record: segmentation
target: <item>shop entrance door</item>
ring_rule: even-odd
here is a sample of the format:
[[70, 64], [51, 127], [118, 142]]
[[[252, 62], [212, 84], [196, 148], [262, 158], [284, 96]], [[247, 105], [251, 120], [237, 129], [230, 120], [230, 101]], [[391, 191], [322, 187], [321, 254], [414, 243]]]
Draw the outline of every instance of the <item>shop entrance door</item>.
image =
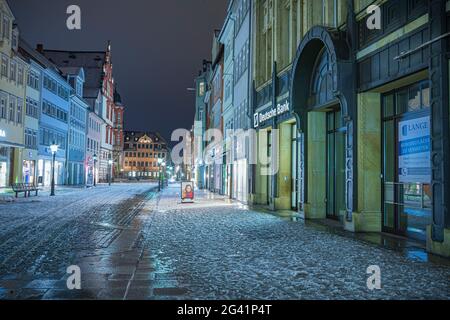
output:
[[299, 146], [297, 129], [297, 125], [293, 123], [292, 127], [292, 131], [291, 135], [292, 139], [291, 146], [291, 179], [292, 183], [291, 188], [291, 206], [294, 211], [298, 210], [298, 205], [299, 199], [298, 195], [299, 177], [298, 167], [299, 159], [298, 154], [299, 156], [299, 150], [298, 146]]
[[9, 167], [12, 162], [11, 159], [11, 148], [7, 147], [0, 146], [0, 188], [4, 188], [8, 186], [10, 183], [10, 172]]
[[383, 96], [383, 210], [383, 231], [410, 237], [422, 241], [426, 241], [426, 229], [432, 220], [431, 167], [430, 113], [429, 86], [428, 80], [393, 92]]
[[8, 180], [7, 162], [3, 161], [0, 161], [0, 188], [3, 188], [7, 186]]
[[334, 111], [327, 112], [326, 119], [327, 136], [326, 141], [326, 209], [328, 218], [338, 220], [340, 216], [340, 212], [346, 210], [345, 199], [345, 144], [346, 130], [342, 123], [341, 111], [337, 108]]
[[[269, 205], [274, 202], [272, 189], [273, 187], [273, 175], [268, 173], [266, 177], [267, 179], [267, 205]], [[271, 159], [272, 155], [272, 132], [268, 130], [267, 137], [267, 159]], [[271, 168], [269, 165], [269, 170], [272, 171], [270, 168]]]

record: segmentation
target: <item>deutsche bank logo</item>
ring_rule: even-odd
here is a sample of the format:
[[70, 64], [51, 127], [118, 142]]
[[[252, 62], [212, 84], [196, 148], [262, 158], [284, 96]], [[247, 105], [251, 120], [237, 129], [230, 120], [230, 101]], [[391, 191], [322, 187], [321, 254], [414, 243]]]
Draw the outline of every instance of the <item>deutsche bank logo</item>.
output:
[[254, 128], [260, 127], [259, 126], [259, 114], [257, 113], [255, 114], [254, 115]]
[[408, 126], [406, 125], [405, 124], [402, 128], [402, 132], [403, 136], [407, 136], [408, 134]]

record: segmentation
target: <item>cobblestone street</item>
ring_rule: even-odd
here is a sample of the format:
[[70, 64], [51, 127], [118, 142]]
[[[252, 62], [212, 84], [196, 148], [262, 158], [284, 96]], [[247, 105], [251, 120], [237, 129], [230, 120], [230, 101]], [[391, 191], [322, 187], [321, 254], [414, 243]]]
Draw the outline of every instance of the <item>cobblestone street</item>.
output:
[[[195, 204], [180, 204], [179, 185], [172, 185], [160, 194], [154, 194], [154, 184], [122, 184], [86, 190], [74, 190], [56, 198], [42, 196], [0, 204], [0, 298], [5, 299], [279, 299], [450, 299], [450, 266], [447, 262], [431, 262], [415, 259], [405, 254], [308, 224], [256, 211], [239, 204], [199, 191]], [[77, 264], [81, 268], [82, 290], [68, 290], [66, 284], [66, 267]], [[382, 290], [370, 291], [367, 287], [367, 266], [378, 265], [381, 269]]]

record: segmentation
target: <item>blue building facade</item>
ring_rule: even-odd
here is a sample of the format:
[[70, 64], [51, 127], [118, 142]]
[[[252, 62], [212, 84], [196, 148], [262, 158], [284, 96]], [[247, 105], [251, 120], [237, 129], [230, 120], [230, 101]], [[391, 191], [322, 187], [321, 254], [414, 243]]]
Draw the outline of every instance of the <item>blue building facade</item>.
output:
[[61, 68], [61, 69], [67, 77], [67, 80], [72, 87], [70, 99], [70, 108], [68, 126], [67, 166], [67, 170], [66, 183], [69, 185], [85, 185], [85, 169], [87, 164], [85, 162], [86, 156], [86, 142], [87, 116], [88, 104], [83, 98], [83, 90], [85, 79], [85, 74], [83, 68]]
[[205, 147], [205, 133], [207, 113], [207, 107], [205, 100], [207, 94], [209, 75], [211, 66], [211, 62], [204, 60], [203, 63], [203, 68], [199, 73], [198, 77], [195, 79], [196, 95], [195, 115], [195, 119], [193, 128], [194, 132], [193, 156], [194, 162], [194, 179], [198, 188], [203, 189], [205, 188], [205, 165], [203, 159]]
[[67, 140], [68, 135], [71, 89], [69, 83], [62, 76], [59, 69], [49, 63], [43, 74], [43, 80], [41, 110], [39, 125], [39, 141], [38, 180], [39, 185], [49, 186], [51, 184], [52, 166], [52, 154], [49, 146], [56, 143], [59, 147], [56, 155], [55, 168], [55, 184], [64, 184], [66, 175], [66, 157], [68, 145]]
[[244, 0], [234, 0], [230, 6], [228, 15], [235, 16], [234, 48], [233, 96], [233, 122], [236, 133], [236, 137], [233, 143], [233, 198], [247, 204], [251, 184], [249, 171], [250, 145], [250, 141], [246, 134], [247, 130], [251, 128], [250, 106], [251, 94], [251, 85], [252, 81], [251, 77], [252, 71], [251, 58], [252, 54], [251, 49], [252, 23], [252, 7], [250, 1]]
[[[231, 198], [233, 197], [232, 190], [232, 173], [233, 175], [232, 146], [233, 138], [231, 133], [234, 128], [233, 107], [234, 92], [233, 88], [234, 84], [233, 80], [234, 76], [234, 43], [235, 21], [229, 13], [225, 19], [225, 23], [219, 36], [219, 40], [224, 47], [224, 64], [222, 77], [223, 87], [223, 95], [222, 114], [221, 116], [223, 120], [223, 136], [224, 140], [223, 145], [223, 154], [224, 162], [222, 166], [222, 182], [221, 193]], [[229, 3], [232, 5], [233, 1]]]

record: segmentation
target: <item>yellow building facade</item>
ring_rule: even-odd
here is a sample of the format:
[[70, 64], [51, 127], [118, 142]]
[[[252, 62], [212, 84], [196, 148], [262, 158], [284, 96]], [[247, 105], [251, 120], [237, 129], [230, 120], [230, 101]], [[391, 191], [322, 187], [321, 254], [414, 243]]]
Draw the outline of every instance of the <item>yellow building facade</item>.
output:
[[[357, 0], [289, 1], [262, 0], [254, 2], [253, 74], [254, 86], [254, 125], [257, 135], [254, 152], [258, 159], [253, 172], [252, 203], [281, 211], [296, 211], [305, 219], [332, 219], [338, 221], [344, 229], [354, 232], [385, 232], [417, 240], [426, 244], [429, 251], [450, 257], [449, 236], [449, 189], [446, 180], [450, 178], [448, 117], [450, 105], [448, 97], [449, 75], [447, 24], [450, 8], [450, 2], [441, 0], [421, 1], [400, 0], [378, 1]], [[368, 25], [379, 12], [380, 28], [373, 28]]]
[[301, 181], [301, 171], [298, 165], [302, 147], [298, 131], [297, 120], [291, 112], [290, 81], [292, 69], [298, 46], [308, 31], [314, 26], [318, 24], [334, 28], [344, 28], [347, 14], [347, 2], [331, 0], [318, 1], [278, 0], [262, 0], [253, 2], [254, 9], [253, 31], [253, 76], [255, 89], [254, 116], [260, 118], [268, 111], [275, 109], [280, 109], [282, 113], [263, 123], [257, 120], [257, 148], [262, 155], [272, 154], [275, 158], [272, 163], [277, 174], [271, 175], [259, 174], [265, 166], [258, 161], [255, 170], [252, 197], [253, 204], [268, 205], [271, 209], [280, 210], [299, 210], [300, 195], [299, 188]]
[[24, 129], [26, 90], [28, 67], [27, 63], [18, 55], [19, 29], [14, 24], [14, 17], [6, 1], [0, 0], [0, 7], [0, 95], [0, 188], [4, 188], [9, 186], [13, 183], [22, 182], [22, 163], [24, 148]]

